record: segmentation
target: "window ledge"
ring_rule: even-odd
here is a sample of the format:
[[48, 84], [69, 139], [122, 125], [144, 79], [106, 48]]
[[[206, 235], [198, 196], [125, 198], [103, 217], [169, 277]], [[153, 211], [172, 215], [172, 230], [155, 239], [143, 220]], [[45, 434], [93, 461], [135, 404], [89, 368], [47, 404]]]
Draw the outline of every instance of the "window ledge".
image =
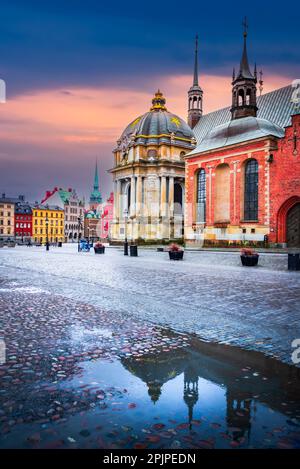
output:
[[240, 220], [240, 223], [254, 223], [258, 224], [259, 222], [257, 219], [255, 220]]

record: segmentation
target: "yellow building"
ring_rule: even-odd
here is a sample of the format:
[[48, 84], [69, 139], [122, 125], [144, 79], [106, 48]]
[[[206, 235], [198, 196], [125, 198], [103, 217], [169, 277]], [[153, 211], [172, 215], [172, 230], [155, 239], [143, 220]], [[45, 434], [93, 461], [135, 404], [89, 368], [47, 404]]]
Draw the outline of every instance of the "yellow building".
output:
[[64, 210], [57, 206], [45, 205], [36, 205], [32, 207], [33, 241], [37, 243], [46, 244], [48, 238], [48, 243], [55, 243], [64, 241]]
[[3, 241], [15, 238], [14, 237], [14, 225], [15, 203], [15, 199], [8, 198], [3, 193], [1, 198], [0, 196], [0, 240]]

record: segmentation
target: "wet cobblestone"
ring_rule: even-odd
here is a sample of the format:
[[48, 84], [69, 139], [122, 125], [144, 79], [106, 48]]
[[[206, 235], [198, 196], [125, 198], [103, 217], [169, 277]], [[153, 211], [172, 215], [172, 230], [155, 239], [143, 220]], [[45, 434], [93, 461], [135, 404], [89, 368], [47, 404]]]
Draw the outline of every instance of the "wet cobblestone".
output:
[[243, 268], [239, 266], [239, 253], [229, 253], [185, 252], [185, 262], [170, 262], [166, 253], [157, 253], [153, 251], [140, 250], [140, 258], [125, 258], [121, 250], [109, 249], [103, 257], [92, 254], [77, 253], [75, 244], [45, 253], [43, 248], [18, 248], [14, 250], [1, 250], [0, 255], [0, 274], [25, 283], [29, 280], [33, 286], [52, 293], [56, 293], [103, 308], [132, 315], [140, 319], [170, 327], [178, 331], [195, 333], [206, 340], [218, 341], [260, 351], [291, 364], [291, 342], [300, 336], [300, 276], [298, 272], [288, 272], [277, 268], [283, 269], [286, 262], [286, 255], [263, 255], [267, 260], [268, 268]]

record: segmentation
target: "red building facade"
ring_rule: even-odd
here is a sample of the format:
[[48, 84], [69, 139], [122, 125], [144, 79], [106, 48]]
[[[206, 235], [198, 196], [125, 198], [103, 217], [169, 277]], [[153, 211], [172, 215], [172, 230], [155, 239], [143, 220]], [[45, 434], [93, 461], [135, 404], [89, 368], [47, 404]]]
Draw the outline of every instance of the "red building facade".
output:
[[232, 89], [232, 106], [200, 118], [194, 129], [198, 143], [196, 148], [186, 156], [185, 199], [185, 241], [195, 244], [218, 245], [252, 244], [257, 245], [271, 244], [280, 246], [300, 247], [300, 115], [295, 113], [295, 109], [291, 101], [292, 87], [287, 87], [256, 99], [257, 72], [251, 73], [248, 62], [246, 43], [246, 33], [244, 33], [244, 49], [238, 75], [233, 74]]
[[109, 239], [110, 237], [110, 229], [113, 218], [114, 195], [112, 192], [109, 197], [102, 207], [101, 220], [101, 231], [100, 235], [101, 239]]
[[15, 238], [23, 241], [27, 241], [31, 240], [32, 234], [32, 210], [29, 204], [23, 203], [17, 203], [15, 206], [15, 215], [14, 219], [15, 227]]
[[278, 143], [278, 148], [274, 153], [274, 160], [270, 167], [270, 242], [280, 244], [300, 247], [300, 147], [300, 114], [292, 115], [292, 124], [285, 129], [285, 136]]

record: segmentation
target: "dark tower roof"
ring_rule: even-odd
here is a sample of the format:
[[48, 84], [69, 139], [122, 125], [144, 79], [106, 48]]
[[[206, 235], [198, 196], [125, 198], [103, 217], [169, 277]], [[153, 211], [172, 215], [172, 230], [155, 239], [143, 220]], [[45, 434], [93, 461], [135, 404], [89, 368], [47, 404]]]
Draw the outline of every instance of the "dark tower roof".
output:
[[96, 161], [94, 179], [93, 190], [90, 195], [90, 203], [102, 203], [102, 197], [101, 193], [99, 189], [99, 183], [98, 170], [97, 159]]
[[244, 31], [243, 35], [244, 37], [244, 41], [243, 52], [240, 64], [240, 69], [238, 78], [251, 79], [255, 79], [250, 70], [247, 51], [247, 32], [248, 26], [247, 19], [246, 17], [243, 24], [244, 26]]
[[193, 84], [190, 88], [188, 92], [188, 124], [192, 129], [197, 123], [202, 115], [202, 109], [203, 91], [199, 85], [198, 74], [198, 35], [196, 35], [195, 42], [194, 70], [193, 80]]
[[256, 117], [257, 113], [256, 92], [257, 74], [256, 67], [255, 65], [254, 76], [250, 70], [247, 51], [247, 31], [248, 25], [245, 17], [243, 34], [244, 40], [243, 51], [241, 60], [239, 73], [236, 78], [233, 71], [232, 92], [232, 105], [231, 112], [233, 120], [248, 117]]
[[195, 53], [194, 70], [194, 75], [193, 86], [199, 86], [198, 79], [198, 35], [196, 35], [195, 46]]

